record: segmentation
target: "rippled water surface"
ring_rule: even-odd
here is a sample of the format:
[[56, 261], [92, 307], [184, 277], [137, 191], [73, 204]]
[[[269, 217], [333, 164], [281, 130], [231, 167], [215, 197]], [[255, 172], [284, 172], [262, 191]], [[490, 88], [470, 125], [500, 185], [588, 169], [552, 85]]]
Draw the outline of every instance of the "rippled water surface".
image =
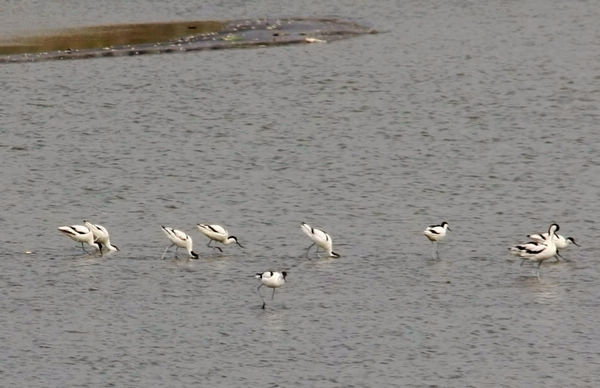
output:
[[[600, 96], [600, 11], [595, 1], [439, 2], [274, 1], [244, 2], [224, 0], [210, 3], [132, 1], [20, 2], [0, 1], [0, 33], [29, 29], [125, 22], [279, 16], [338, 16], [372, 26], [384, 33], [324, 44], [1, 66], [0, 80], [1, 230], [0, 271], [0, 378], [5, 386], [333, 386], [596, 386], [600, 378], [598, 235], [600, 176], [598, 129]], [[507, 247], [526, 240], [526, 233], [543, 232], [552, 221], [580, 244], [561, 251], [570, 262], [545, 262], [539, 282], [533, 268], [509, 257]], [[85, 256], [76, 243], [59, 234], [57, 226], [82, 223], [83, 218], [105, 225], [121, 251], [106, 257]], [[160, 229], [161, 224], [183, 229], [193, 237], [200, 261], [159, 259], [168, 242]], [[298, 227], [301, 220], [329, 231], [341, 259], [304, 258], [309, 242]], [[212, 251], [194, 226], [199, 222], [224, 224], [246, 247], [228, 246], [221, 255]], [[261, 311], [254, 272], [288, 269], [288, 281], [271, 302], [266, 288], [267, 308]], [[431, 245], [422, 234], [424, 226], [446, 220], [453, 230], [433, 261]]]

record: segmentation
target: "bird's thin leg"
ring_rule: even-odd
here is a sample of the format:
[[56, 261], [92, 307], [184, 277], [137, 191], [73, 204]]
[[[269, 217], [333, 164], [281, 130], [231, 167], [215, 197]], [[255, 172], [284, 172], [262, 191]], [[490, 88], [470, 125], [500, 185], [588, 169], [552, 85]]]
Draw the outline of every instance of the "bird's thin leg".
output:
[[161, 260], [164, 259], [164, 255], [165, 256], [167, 251], [169, 251], [167, 250], [176, 244], [172, 244], [170, 245], [165, 249], [161, 258]]
[[177, 246], [175, 252], [175, 258], [178, 259], [177, 253], [178, 253], [179, 246]]
[[273, 300], [274, 298], [275, 290], [277, 289], [273, 288], [272, 297], [271, 299]]
[[263, 303], [262, 305], [262, 309], [265, 309], [266, 304], [262, 295], [260, 292], [260, 288], [264, 285], [261, 283], [257, 288], [257, 292], [261, 299]]
[[540, 279], [540, 269], [542, 262], [543, 261], [540, 261], [537, 267], [537, 277], [539, 281]]
[[81, 242], [81, 246], [83, 251], [86, 253], [87, 253], [89, 252], [85, 249], [84, 244], [85, 243]]
[[523, 266], [524, 262], [525, 264], [526, 259], [522, 258], [520, 265], [521, 266]]
[[213, 246], [210, 244], [214, 241], [211, 239], [209, 239], [209, 243], [207, 245], [208, 247], [212, 247], [213, 249], [217, 249], [221, 252], [223, 252], [221, 248], [217, 246]]
[[439, 261], [440, 260], [439, 253], [439, 244], [436, 243], [435, 245], [436, 249], [436, 257]]
[[565, 261], [569, 262], [571, 260], [568, 260], [561, 255], [559, 253], [557, 249], [556, 256], [557, 261], [560, 261], [559, 258]]
[[314, 243], [312, 243], [307, 249], [306, 253], [306, 257], [309, 257], [309, 252], [311, 248], [316, 244]]

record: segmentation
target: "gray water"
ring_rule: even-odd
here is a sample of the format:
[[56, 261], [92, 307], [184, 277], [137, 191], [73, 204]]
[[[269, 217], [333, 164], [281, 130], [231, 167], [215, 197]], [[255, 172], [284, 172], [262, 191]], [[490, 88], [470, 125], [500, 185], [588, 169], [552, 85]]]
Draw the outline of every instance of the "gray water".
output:
[[[324, 44], [1, 66], [0, 79], [0, 191], [0, 380], [3, 386], [41, 387], [90, 386], [280, 386], [284, 387], [465, 386], [546, 387], [597, 386], [600, 376], [598, 204], [600, 199], [599, 117], [600, 93], [600, 9], [595, 1], [400, 1], [219, 1], [197, 4], [179, 0], [165, 2], [137, 1], [20, 2], [0, 1], [0, 30], [3, 34], [30, 29], [122, 22], [280, 16], [339, 16], [374, 27], [384, 33]], [[551, 222], [558, 222], [563, 233], [581, 244], [561, 251], [570, 262], [544, 263], [540, 282], [531, 266], [509, 257], [507, 247], [526, 240], [526, 234], [545, 231]], [[121, 251], [106, 257], [89, 256], [55, 229], [60, 225], [81, 224], [84, 218], [105, 225]], [[200, 260], [159, 259], [168, 242], [159, 225], [181, 228], [193, 237]], [[303, 256], [310, 243], [298, 226], [303, 221], [329, 231], [341, 259], [308, 259]], [[225, 225], [245, 247], [227, 246], [222, 255], [212, 251], [194, 225], [207, 222]], [[271, 301], [266, 288], [267, 308], [262, 311], [254, 272], [288, 269], [288, 280]], [[452, 228], [435, 261], [431, 245], [421, 233], [425, 226], [446, 220]]]

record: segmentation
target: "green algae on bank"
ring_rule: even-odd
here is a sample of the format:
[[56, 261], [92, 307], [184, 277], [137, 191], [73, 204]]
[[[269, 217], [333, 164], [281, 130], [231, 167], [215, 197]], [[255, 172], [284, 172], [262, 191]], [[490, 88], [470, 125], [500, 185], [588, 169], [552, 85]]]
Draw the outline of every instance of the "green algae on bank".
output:
[[199, 21], [129, 24], [82, 27], [51, 31], [41, 34], [4, 39], [0, 39], [0, 63], [13, 63], [55, 60], [181, 52], [214, 49], [280, 45], [284, 44], [325, 42], [370, 33], [377, 31], [352, 22], [337, 19], [297, 18], [288, 19], [267, 19], [224, 21]]
[[199, 21], [194, 22], [181, 22], [147, 23], [91, 26], [76, 28], [68, 28], [60, 30], [52, 30], [44, 33], [12, 38], [0, 41], [0, 55], [25, 54], [31, 54], [43, 52], [90, 49], [126, 45], [137, 45], [177, 39], [194, 34], [208, 33], [221, 30], [226, 23], [215, 21]]

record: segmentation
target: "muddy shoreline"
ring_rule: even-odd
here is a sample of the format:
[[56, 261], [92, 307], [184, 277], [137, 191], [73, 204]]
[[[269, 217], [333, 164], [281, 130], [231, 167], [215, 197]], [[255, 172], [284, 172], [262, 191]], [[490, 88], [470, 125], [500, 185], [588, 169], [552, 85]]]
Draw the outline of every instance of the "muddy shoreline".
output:
[[0, 63], [14, 63], [121, 56], [182, 52], [205, 50], [310, 43], [323, 43], [364, 34], [378, 33], [374, 29], [340, 19], [291, 18], [287, 19], [254, 19], [227, 21], [196, 21], [111, 25], [74, 28], [52, 31], [42, 34], [0, 40]]

